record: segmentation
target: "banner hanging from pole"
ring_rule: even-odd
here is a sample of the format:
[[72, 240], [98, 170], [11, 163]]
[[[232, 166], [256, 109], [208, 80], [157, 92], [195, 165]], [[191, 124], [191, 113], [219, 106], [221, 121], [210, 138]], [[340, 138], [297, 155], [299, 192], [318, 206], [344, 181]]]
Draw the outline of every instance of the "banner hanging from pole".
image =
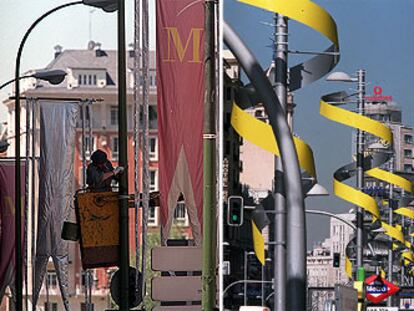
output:
[[40, 107], [40, 152], [39, 175], [39, 196], [38, 227], [35, 266], [35, 277], [34, 304], [36, 304], [47, 267], [48, 259], [52, 257], [58, 279], [65, 310], [69, 311], [67, 270], [68, 260], [68, 242], [61, 239], [61, 232], [64, 221], [68, 218], [73, 201], [74, 189], [74, 174], [73, 169], [76, 132], [76, 123], [79, 112], [79, 107], [77, 103], [41, 102]]
[[[6, 288], [12, 284], [15, 272], [15, 189], [15, 163], [11, 161], [2, 161], [0, 160], [0, 305], [6, 289]], [[21, 163], [21, 180], [22, 206], [25, 205], [24, 199], [25, 187], [25, 163]], [[22, 216], [22, 230], [24, 230], [24, 220]], [[23, 239], [24, 235], [22, 232], [22, 245], [24, 245]]]
[[159, 153], [159, 170], [160, 204], [162, 231], [162, 241], [165, 245], [170, 230], [178, 198], [183, 194], [195, 244], [201, 244], [203, 193], [203, 143], [204, 71], [204, 6], [202, 1], [184, 0], [171, 0], [167, 1], [157, 0], [156, 16], [157, 22], [157, 85], [158, 109]]

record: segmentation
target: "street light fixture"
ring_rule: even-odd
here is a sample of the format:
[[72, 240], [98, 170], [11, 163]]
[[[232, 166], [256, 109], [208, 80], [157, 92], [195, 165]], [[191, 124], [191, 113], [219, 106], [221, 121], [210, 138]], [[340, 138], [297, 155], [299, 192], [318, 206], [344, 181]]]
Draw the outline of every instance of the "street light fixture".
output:
[[15, 277], [16, 299], [16, 311], [23, 311], [23, 277], [22, 264], [23, 262], [22, 255], [21, 226], [22, 228], [21, 211], [21, 172], [20, 168], [21, 164], [20, 147], [20, 64], [22, 52], [29, 35], [36, 26], [45, 18], [55, 12], [64, 8], [80, 4], [83, 4], [103, 9], [104, 11], [111, 12], [117, 9], [118, 0], [84, 0], [71, 2], [58, 6], [48, 11], [39, 17], [27, 30], [20, 43], [16, 58], [15, 77], [15, 134], [16, 138], [15, 145], [15, 223], [15, 237], [16, 241], [15, 254], [15, 259], [16, 273]]
[[[364, 115], [365, 101], [365, 70], [361, 69], [357, 71], [357, 77], [352, 77], [348, 74], [344, 72], [335, 72], [329, 75], [326, 80], [328, 81], [351, 82], [357, 82], [358, 87], [357, 90], [357, 107], [360, 115]], [[356, 211], [357, 233], [357, 258], [356, 262], [357, 272], [357, 281], [363, 281], [364, 272], [363, 263], [363, 242], [364, 210], [358, 205]], [[356, 165], [357, 169], [357, 179], [356, 188], [362, 191], [364, 184], [364, 132], [358, 129], [357, 132], [357, 154], [356, 152], [357, 161]]]
[[358, 82], [358, 79], [350, 76], [350, 75], [344, 72], [332, 72], [326, 79], [326, 81], [330, 81], [349, 82]]
[[[46, 81], [54, 85], [61, 83], [64, 79], [67, 73], [65, 71], [61, 70], [44, 70], [40, 71], [36, 71], [35, 73], [28, 75], [20, 77], [18, 78], [21, 80], [27, 78], [34, 78]], [[7, 86], [8, 85], [16, 81], [15, 79], [12, 79], [0, 85], [0, 90]]]
[[327, 196], [329, 196], [329, 193], [326, 188], [319, 184], [319, 183], [315, 183], [310, 190], [306, 193], [306, 197]]

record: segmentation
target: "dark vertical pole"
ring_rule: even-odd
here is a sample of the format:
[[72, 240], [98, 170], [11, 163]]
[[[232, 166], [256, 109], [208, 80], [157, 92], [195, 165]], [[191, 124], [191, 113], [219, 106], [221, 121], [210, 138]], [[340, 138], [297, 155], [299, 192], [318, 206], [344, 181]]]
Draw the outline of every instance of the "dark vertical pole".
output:
[[128, 210], [128, 191], [127, 140], [128, 136], [127, 129], [127, 104], [126, 81], [126, 60], [125, 37], [125, 0], [118, 0], [118, 88], [118, 113], [119, 125], [118, 129], [119, 137], [119, 165], [126, 169], [120, 176], [119, 186], [120, 230], [120, 302], [120, 310], [124, 311], [129, 310], [128, 302], [129, 300], [129, 248], [128, 227], [129, 223]]
[[204, 108], [204, 126], [203, 135], [204, 157], [203, 174], [204, 178], [203, 195], [203, 260], [202, 283], [202, 311], [212, 311], [215, 307], [216, 287], [216, 195], [216, 178], [215, 165], [216, 145], [215, 96], [214, 92], [215, 84], [215, 38], [214, 1], [205, 0], [205, 33], [204, 37], [205, 41], [204, 45], [205, 57], [205, 74], [204, 79], [205, 85]]
[[24, 39], [18, 52], [16, 60], [15, 83], [15, 271], [16, 269], [15, 278], [16, 300], [16, 311], [23, 311], [23, 304], [22, 289], [23, 285], [22, 256], [21, 247], [22, 249], [21, 232], [21, 181], [21, 170], [20, 141], [20, 87], [19, 89], [20, 63], [21, 55], [24, 42]]

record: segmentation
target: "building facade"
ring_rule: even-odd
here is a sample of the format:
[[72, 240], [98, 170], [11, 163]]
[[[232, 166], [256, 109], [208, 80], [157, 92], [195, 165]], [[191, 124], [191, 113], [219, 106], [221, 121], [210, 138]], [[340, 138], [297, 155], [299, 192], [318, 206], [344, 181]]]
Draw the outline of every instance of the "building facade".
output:
[[[77, 124], [74, 166], [74, 174], [78, 189], [84, 187], [82, 147], [82, 140], [84, 136], [86, 148], [86, 163], [89, 163], [90, 153], [97, 149], [104, 150], [115, 168], [118, 164], [118, 101], [117, 74], [117, 51], [101, 49], [101, 45], [90, 41], [86, 49], [74, 50], [64, 50], [59, 45], [55, 49], [55, 57], [45, 69], [59, 69], [67, 71], [66, 79], [59, 85], [54, 85], [31, 78], [22, 80], [22, 96], [36, 100], [40, 98], [49, 98], [70, 100], [87, 99], [81, 106], [85, 106], [84, 120], [86, 125], [86, 136], [82, 135], [81, 118]], [[150, 54], [149, 72], [149, 151], [150, 191], [158, 191], [158, 156], [157, 101], [156, 72], [155, 54], [153, 50]], [[84, 310], [85, 294], [85, 274], [81, 267], [80, 254], [78, 243], [70, 242], [68, 275], [71, 310]], [[127, 96], [128, 138], [128, 173], [129, 193], [134, 193], [134, 131], [133, 127], [134, 109], [134, 51], [130, 50], [127, 54]], [[104, 310], [111, 307], [109, 292], [110, 277], [116, 269], [92, 269], [92, 301], [94, 305], [94, 310]], [[42, 288], [37, 310], [45, 310], [45, 302], [47, 296], [51, 304], [50, 311], [63, 311], [54, 264], [49, 260], [46, 282]], [[190, 238], [191, 232], [184, 203], [178, 203], [175, 213], [175, 222], [182, 236]], [[150, 207], [148, 225], [150, 234], [159, 234], [160, 228], [159, 207]], [[8, 113], [8, 137], [14, 137], [14, 100], [4, 100]], [[129, 231], [131, 257], [135, 252], [135, 227], [134, 222], [135, 214], [134, 209], [130, 209], [130, 218]], [[21, 127], [25, 128], [25, 117], [26, 101], [22, 100]], [[8, 150], [7, 156], [14, 157], [14, 139], [9, 139], [10, 146]], [[23, 133], [21, 141], [22, 157], [25, 152], [25, 136]], [[39, 116], [36, 115], [36, 132], [39, 139]], [[39, 141], [36, 141], [37, 156], [39, 154]], [[142, 167], [140, 157], [138, 167]]]

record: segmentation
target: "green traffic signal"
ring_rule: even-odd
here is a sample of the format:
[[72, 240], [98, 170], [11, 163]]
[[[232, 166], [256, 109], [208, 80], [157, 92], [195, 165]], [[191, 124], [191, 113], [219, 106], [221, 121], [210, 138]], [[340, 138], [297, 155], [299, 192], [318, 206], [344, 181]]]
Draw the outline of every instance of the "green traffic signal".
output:
[[243, 198], [240, 196], [231, 196], [228, 198], [227, 213], [227, 224], [230, 226], [241, 226], [243, 223]]

